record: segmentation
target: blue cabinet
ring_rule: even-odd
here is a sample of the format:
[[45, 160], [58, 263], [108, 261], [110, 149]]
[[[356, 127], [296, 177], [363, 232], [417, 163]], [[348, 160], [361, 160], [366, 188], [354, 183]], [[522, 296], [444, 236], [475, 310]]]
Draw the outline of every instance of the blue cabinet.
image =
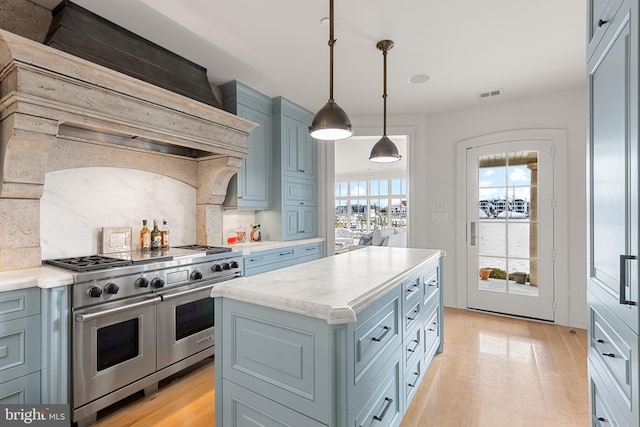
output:
[[19, 290], [0, 293], [0, 404], [41, 404], [40, 396], [41, 352], [41, 319], [40, 288], [28, 288]]
[[638, 165], [639, 151], [639, 91], [640, 8], [637, 0], [590, 0], [588, 17], [589, 127], [588, 150], [588, 263], [587, 288], [589, 343], [588, 358], [592, 426], [640, 426], [640, 299], [639, 272], [640, 240], [637, 232], [640, 225]]
[[313, 118], [307, 110], [304, 110], [283, 98], [280, 98], [275, 101], [279, 104], [280, 120], [280, 131], [281, 143], [283, 147], [283, 173], [317, 179], [317, 143], [309, 134], [308, 129], [309, 125]]
[[262, 225], [263, 234], [267, 240], [294, 240], [315, 237], [317, 232], [317, 142], [309, 136], [308, 127], [313, 119], [313, 114], [283, 97], [273, 98], [273, 127], [274, 131], [273, 142], [273, 164], [274, 170], [272, 184], [272, 210], [256, 212], [256, 221]]
[[[215, 299], [216, 325], [220, 330], [215, 339], [220, 340], [216, 371], [216, 425], [227, 427], [250, 425], [280, 426], [284, 425], [345, 427], [350, 426], [399, 426], [434, 354], [443, 350], [442, 299], [442, 258], [425, 263], [416, 273], [399, 282], [358, 314], [356, 323], [330, 325], [324, 320], [222, 297]], [[424, 292], [430, 281], [429, 292]]]
[[278, 269], [321, 258], [324, 256], [324, 242], [315, 242], [306, 244], [282, 247], [282, 248], [253, 252], [243, 257], [243, 276], [250, 276]]
[[224, 204], [225, 208], [265, 209], [269, 207], [270, 199], [270, 194], [272, 142], [273, 135], [272, 126], [272, 103], [270, 98], [238, 81], [232, 81], [220, 87], [223, 93], [223, 103], [225, 110], [258, 124], [259, 126], [250, 133], [248, 140], [249, 155], [244, 159], [241, 170], [230, 180]]

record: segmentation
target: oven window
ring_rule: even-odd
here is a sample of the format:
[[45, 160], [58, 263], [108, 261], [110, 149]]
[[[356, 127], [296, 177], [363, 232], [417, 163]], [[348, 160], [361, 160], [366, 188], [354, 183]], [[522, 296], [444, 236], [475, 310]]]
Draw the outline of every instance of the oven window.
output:
[[203, 299], [191, 302], [180, 306], [176, 306], [175, 324], [176, 336], [176, 341], [214, 326], [214, 299], [208, 297]]
[[126, 321], [97, 329], [97, 372], [119, 364], [125, 361], [133, 358], [139, 356], [139, 318]]

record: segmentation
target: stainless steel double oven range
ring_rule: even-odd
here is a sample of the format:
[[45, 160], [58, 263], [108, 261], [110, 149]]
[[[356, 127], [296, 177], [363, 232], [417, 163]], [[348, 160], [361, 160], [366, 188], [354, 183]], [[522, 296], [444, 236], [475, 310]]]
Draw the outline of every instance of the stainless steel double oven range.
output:
[[191, 245], [155, 253], [135, 253], [113, 256], [93, 256], [44, 261], [49, 264], [73, 270], [74, 282], [71, 294], [72, 335], [71, 340], [72, 404], [73, 420], [81, 427], [96, 421], [97, 411], [141, 389], [147, 394], [156, 391], [160, 380], [214, 354], [214, 304], [210, 295], [212, 287], [217, 283], [241, 276], [241, 253], [231, 252], [229, 248], [208, 247]]

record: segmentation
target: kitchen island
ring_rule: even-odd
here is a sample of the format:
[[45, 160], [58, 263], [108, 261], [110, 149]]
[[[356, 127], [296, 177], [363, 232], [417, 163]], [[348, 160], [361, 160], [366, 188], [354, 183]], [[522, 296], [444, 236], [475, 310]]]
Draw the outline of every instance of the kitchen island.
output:
[[216, 426], [258, 425], [275, 426], [398, 426], [433, 356], [443, 350], [442, 295], [442, 251], [438, 250], [371, 247], [217, 285], [213, 288], [211, 296], [215, 298], [216, 392]]

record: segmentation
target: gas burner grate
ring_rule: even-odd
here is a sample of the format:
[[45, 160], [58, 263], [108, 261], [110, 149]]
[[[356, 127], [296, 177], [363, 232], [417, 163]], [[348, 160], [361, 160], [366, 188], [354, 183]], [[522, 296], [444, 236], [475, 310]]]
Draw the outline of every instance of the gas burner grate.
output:
[[233, 250], [230, 248], [224, 247], [210, 246], [194, 244], [189, 245], [176, 246], [177, 249], [198, 250], [205, 251], [207, 255], [219, 253], [231, 252]]
[[59, 259], [45, 260], [44, 262], [51, 265], [80, 272], [108, 269], [108, 268], [131, 265], [133, 261], [129, 260], [98, 255], [94, 255], [92, 256], [88, 256], [65, 258]]

